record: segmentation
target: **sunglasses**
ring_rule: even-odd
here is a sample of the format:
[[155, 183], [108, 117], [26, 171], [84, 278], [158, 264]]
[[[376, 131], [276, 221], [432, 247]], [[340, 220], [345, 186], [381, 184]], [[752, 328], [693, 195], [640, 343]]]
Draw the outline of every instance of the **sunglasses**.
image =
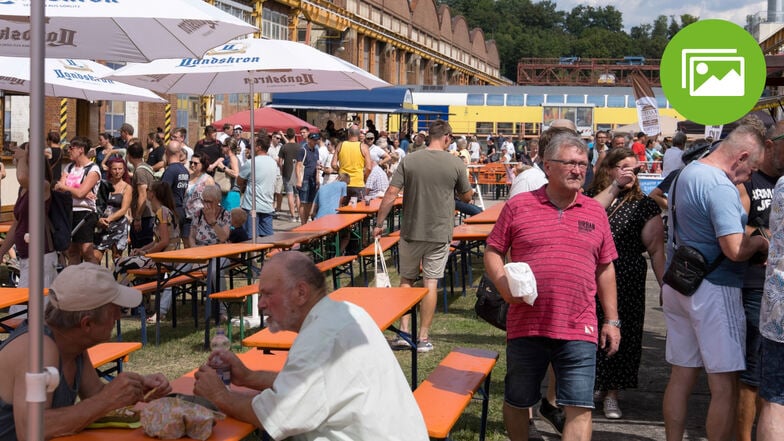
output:
[[190, 161], [190, 165], [193, 166], [201, 165], [201, 163], [199, 162], [194, 161]]

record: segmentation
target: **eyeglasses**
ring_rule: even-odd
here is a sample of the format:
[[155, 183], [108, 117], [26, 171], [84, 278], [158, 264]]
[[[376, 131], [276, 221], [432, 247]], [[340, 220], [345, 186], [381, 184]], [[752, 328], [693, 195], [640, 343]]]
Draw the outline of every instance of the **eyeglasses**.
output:
[[559, 163], [565, 165], [567, 168], [572, 169], [577, 168], [581, 171], [587, 170], [588, 164], [587, 162], [582, 162], [570, 160], [570, 161], [563, 160], [557, 159], [549, 159], [548, 161]]
[[193, 166], [201, 165], [201, 163], [199, 162], [194, 161], [190, 161], [190, 165]]
[[780, 140], [784, 139], [784, 134], [782, 134], [775, 137], [770, 139], [770, 140], [774, 142]]

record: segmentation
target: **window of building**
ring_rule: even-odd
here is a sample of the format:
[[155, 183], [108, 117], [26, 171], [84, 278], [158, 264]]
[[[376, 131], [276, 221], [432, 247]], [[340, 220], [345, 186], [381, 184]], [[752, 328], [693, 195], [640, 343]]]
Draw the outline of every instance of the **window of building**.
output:
[[588, 94], [586, 103], [588, 104], [592, 104], [597, 107], [605, 107], [605, 96], [603, 95], [589, 95]]
[[504, 104], [504, 95], [502, 94], [487, 94], [486, 103], [486, 105], [491, 106], [503, 106]]
[[268, 9], [270, 8], [263, 8], [262, 15], [262, 36], [269, 39], [288, 40], [288, 28], [289, 20], [287, 14], [282, 13]]
[[476, 124], [476, 128], [475, 133], [478, 135], [488, 135], [493, 133], [494, 131], [494, 123], [492, 122], [477, 122]]
[[625, 96], [618, 96], [608, 95], [607, 98], [607, 107], [622, 108], [626, 106], [626, 101]]
[[105, 121], [104, 125], [105, 131], [110, 133], [114, 136], [119, 136], [120, 127], [125, 123], [125, 103], [122, 101], [105, 101], [106, 106]]
[[507, 134], [511, 134], [513, 133], [514, 123], [510, 122], [498, 122], [497, 125], [497, 131], [500, 133]]
[[539, 106], [543, 104], [544, 102], [544, 96], [542, 95], [526, 95], [526, 106]]
[[476, 94], [469, 93], [467, 96], [466, 104], [470, 106], [471, 105], [485, 105], [484, 96], [484, 94]]
[[524, 106], [524, 95], [511, 95], [511, 94], [506, 96], [506, 105], [509, 106]]

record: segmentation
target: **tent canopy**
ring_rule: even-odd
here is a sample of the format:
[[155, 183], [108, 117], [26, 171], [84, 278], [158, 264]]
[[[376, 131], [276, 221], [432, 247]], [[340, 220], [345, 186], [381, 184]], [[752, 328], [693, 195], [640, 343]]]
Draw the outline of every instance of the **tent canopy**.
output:
[[292, 93], [274, 93], [269, 107], [314, 110], [330, 110], [354, 112], [385, 113], [418, 113], [413, 107], [412, 93], [405, 87], [385, 87], [366, 90], [334, 91], [302, 92]]
[[[254, 110], [254, 123], [255, 127], [253, 133], [263, 128], [269, 132], [278, 131], [285, 131], [289, 128], [293, 128], [297, 131], [303, 126], [308, 127], [309, 131], [314, 132], [320, 129], [295, 116], [269, 107], [263, 107]], [[250, 110], [245, 110], [214, 122], [213, 125], [219, 129], [225, 124], [230, 124], [232, 127], [238, 124], [241, 125], [244, 131], [250, 131]]]

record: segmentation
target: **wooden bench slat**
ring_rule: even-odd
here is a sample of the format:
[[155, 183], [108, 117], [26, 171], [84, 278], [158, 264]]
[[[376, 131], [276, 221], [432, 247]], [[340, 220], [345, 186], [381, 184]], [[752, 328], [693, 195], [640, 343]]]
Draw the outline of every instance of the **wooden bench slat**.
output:
[[[206, 276], [206, 272], [202, 271], [192, 271], [192, 272], [172, 278], [168, 279], [165, 283], [161, 285], [161, 288], [167, 288], [191, 283], [195, 281], [204, 279]], [[133, 288], [138, 290], [145, 294], [149, 294], [155, 292], [158, 288], [158, 281], [152, 281], [143, 284], [132, 286]]]
[[461, 415], [470, 402], [474, 394], [481, 386], [496, 364], [498, 357], [498, 353], [493, 351], [470, 348], [456, 348], [446, 356], [425, 381], [421, 383], [413, 393], [422, 413], [430, 436], [436, 438], [446, 438]]
[[320, 272], [325, 272], [332, 269], [352, 262], [357, 259], [357, 255], [348, 255], [344, 256], [339, 256], [328, 259], [318, 263], [315, 263]]
[[209, 297], [212, 299], [224, 300], [243, 299], [254, 294], [258, 294], [258, 286], [255, 284], [239, 287], [210, 294]]
[[128, 355], [142, 348], [142, 344], [138, 342], [108, 342], [99, 344], [88, 349], [87, 352], [94, 368], [113, 362], [119, 359], [127, 360]]
[[[384, 236], [379, 239], [380, 246], [381, 244], [382, 251], [386, 251], [395, 245], [399, 242], [400, 238], [399, 236]], [[371, 244], [358, 253], [359, 257], [364, 257], [373, 256], [375, 253], [375, 244]]]

